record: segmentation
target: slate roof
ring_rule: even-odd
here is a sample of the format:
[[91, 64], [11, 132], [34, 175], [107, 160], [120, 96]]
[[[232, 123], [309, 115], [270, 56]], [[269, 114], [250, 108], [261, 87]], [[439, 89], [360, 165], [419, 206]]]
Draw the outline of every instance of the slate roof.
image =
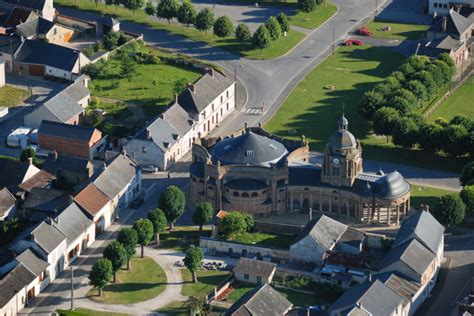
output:
[[246, 132], [236, 137], [229, 137], [222, 140], [217, 143], [212, 147], [211, 152], [212, 158], [225, 165], [234, 164], [261, 166], [269, 167], [273, 163], [277, 162], [288, 153], [287, 148], [281, 143], [275, 140], [255, 133], [251, 131], [246, 131]]
[[292, 246], [294, 245], [306, 237], [309, 236], [322, 247], [327, 250], [331, 250], [345, 232], [347, 230], [348, 226], [333, 219], [323, 214], [322, 216], [309, 222], [304, 228], [297, 236], [295, 240], [293, 241]]
[[27, 21], [30, 16], [33, 13], [29, 10], [17, 7], [15, 7], [10, 13], [6, 19], [4, 23], [4, 26], [10, 27], [14, 27], [23, 22]]
[[110, 200], [105, 194], [101, 191], [92, 183], [88, 185], [74, 197], [74, 201], [86, 211], [93, 216], [103, 208]]
[[7, 188], [4, 188], [0, 190], [0, 217], [3, 217], [7, 211], [9, 211], [15, 204], [16, 203], [16, 199], [10, 192]]
[[[194, 83], [195, 92], [193, 92], [188, 88], [178, 96], [178, 103], [191, 115], [195, 117], [200, 113], [221, 94], [233, 84], [234, 80], [224, 75], [217, 71], [213, 71], [214, 75], [213, 77], [208, 73], [205, 74]], [[220, 103], [220, 100], [216, 101]]]
[[10, 36], [2, 34], [0, 34], [0, 52], [2, 53], [9, 54], [11, 55], [15, 53], [18, 48], [21, 44], [21, 38], [17, 36]]
[[342, 310], [351, 310], [356, 307], [357, 307], [368, 312], [372, 315], [383, 316], [391, 316], [399, 305], [403, 303], [404, 298], [377, 279], [373, 282], [367, 281], [361, 284], [351, 287], [345, 291], [339, 299], [330, 307], [329, 312], [332, 312]]
[[97, 187], [101, 191], [107, 196], [111, 199], [115, 198], [132, 180], [136, 176], [138, 168], [137, 164], [131, 159], [127, 155], [120, 154], [109, 164], [108, 164], [106, 168], [93, 182]]
[[31, 240], [38, 244], [45, 252], [49, 254], [57, 248], [66, 238], [64, 234], [55, 226], [54, 222], [50, 223], [43, 221], [31, 231]]
[[31, 165], [27, 162], [22, 162], [0, 157], [0, 187], [14, 188], [22, 183], [30, 167], [31, 168], [37, 169], [35, 166]]
[[443, 16], [439, 16], [435, 17], [428, 31], [429, 32], [441, 33], [445, 33], [455, 36], [453, 37], [458, 37], [472, 26], [472, 21], [453, 10], [450, 10], [449, 14], [446, 16], [447, 20], [446, 28], [446, 32], [443, 32]]
[[54, 153], [50, 153], [47, 158], [43, 164], [42, 169], [52, 174], [57, 174], [58, 171], [70, 171], [76, 173], [83, 174], [87, 174], [88, 172], [87, 168], [91, 167], [89, 166], [89, 160], [82, 158], [74, 156], [59, 154], [57, 154], [57, 158], [55, 158]]
[[167, 121], [178, 133], [181, 136], [185, 135], [192, 127], [195, 122], [183, 108], [179, 104], [175, 103], [169, 107], [163, 114], [163, 119]]
[[22, 253], [15, 257], [16, 260], [23, 265], [32, 273], [36, 276], [39, 276], [49, 265], [49, 263], [40, 258], [36, 255], [29, 249], [24, 250]]
[[20, 6], [37, 10], [41, 10], [43, 9], [45, 5], [45, 1], [43, 0], [6, 0], [6, 2]]
[[396, 274], [391, 272], [387, 272], [375, 275], [374, 274], [373, 278], [379, 280], [395, 292], [402, 296], [407, 302], [411, 302], [411, 301], [421, 287], [421, 284], [413, 281], [407, 280], [407, 279]]
[[96, 128], [91, 127], [76, 125], [68, 124], [57, 122], [43, 120], [38, 130], [38, 134], [46, 135], [51, 136], [85, 142], [89, 142], [92, 138]]
[[[147, 130], [152, 141], [164, 152], [166, 152], [168, 148], [172, 145], [176, 143], [179, 136], [179, 132], [168, 122], [160, 117], [153, 122], [148, 126], [146, 130]], [[146, 135], [142, 135], [140, 138], [146, 139]]]
[[52, 29], [55, 24], [55, 23], [41, 17], [36, 17], [36, 18], [21, 24], [16, 27], [16, 32], [20, 35], [26, 38], [28, 37], [35, 36], [39, 34], [46, 34]]
[[54, 220], [54, 225], [66, 236], [68, 245], [69, 245], [75, 240], [83, 234], [89, 226], [93, 224], [80, 209], [77, 204], [73, 202], [58, 216]]
[[18, 264], [15, 268], [8, 273], [3, 279], [0, 279], [0, 306], [4, 306], [20, 291], [27, 285], [29, 285], [36, 277], [33, 273], [28, 270], [24, 265]]
[[45, 212], [58, 213], [62, 211], [66, 207], [70, 204], [72, 197], [64, 191], [54, 190], [56, 189], [38, 188], [36, 187], [31, 189], [31, 190], [24, 202], [22, 207], [26, 209]]
[[334, 150], [338, 150], [348, 148], [354, 148], [357, 146], [357, 142], [353, 134], [347, 130], [348, 121], [343, 114], [338, 121], [338, 129], [330, 137], [328, 143]]
[[225, 315], [246, 316], [276, 315], [285, 315], [294, 305], [290, 302], [281, 294], [268, 284], [264, 284], [257, 287], [243, 296], [232, 305], [225, 313]]
[[440, 247], [443, 247], [442, 242], [445, 229], [434, 217], [430, 212], [424, 211], [419, 211], [414, 213], [408, 217], [402, 222], [393, 246], [398, 246], [411, 239], [416, 239], [435, 254], [437, 254]]
[[385, 257], [381, 265], [383, 269], [387, 268], [392, 264], [398, 261], [400, 261], [410, 268], [412, 271], [421, 276], [428, 268], [435, 259], [435, 255], [429, 250], [419, 242], [415, 239], [412, 240], [391, 248]]
[[72, 71], [80, 55], [80, 51], [74, 50], [66, 47], [53, 44], [38, 40], [27, 40], [24, 41], [16, 55], [16, 61], [20, 63], [24, 63], [45, 65], [60, 69], [67, 71]]
[[452, 51], [457, 51], [463, 44], [463, 43], [449, 35], [448, 35], [429, 41], [422, 45], [420, 50], [420, 54], [427, 56], [431, 58], [438, 58], [440, 54], [445, 53], [449, 53]]
[[27, 180], [17, 187], [25, 191], [29, 192], [34, 188], [36, 187], [43, 188], [47, 187], [52, 181], [56, 179], [55, 176], [54, 176], [47, 172], [43, 170], [39, 170], [39, 171]]
[[313, 165], [309, 165], [307, 166], [292, 166], [288, 168], [289, 172], [289, 185], [300, 186], [321, 186], [321, 168], [317, 167]]
[[251, 276], [260, 276], [266, 280], [275, 270], [277, 265], [273, 263], [264, 261], [245, 258], [241, 258], [237, 263], [233, 269], [233, 272], [236, 273], [247, 274]]

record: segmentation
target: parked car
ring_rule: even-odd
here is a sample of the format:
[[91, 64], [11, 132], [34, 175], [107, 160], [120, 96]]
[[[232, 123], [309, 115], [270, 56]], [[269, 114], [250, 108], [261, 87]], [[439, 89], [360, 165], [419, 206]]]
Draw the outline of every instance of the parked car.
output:
[[369, 31], [367, 27], [365, 26], [363, 27], [362, 27], [357, 30], [357, 34], [359, 35], [366, 36], [372, 36], [373, 34], [373, 32]]
[[159, 168], [153, 165], [142, 166], [142, 171], [148, 173], [155, 173], [159, 171]]
[[359, 46], [363, 45], [363, 42], [361, 40], [355, 39], [347, 39], [346, 41], [345, 39], [344, 45], [347, 46], [353, 46], [351, 45]]

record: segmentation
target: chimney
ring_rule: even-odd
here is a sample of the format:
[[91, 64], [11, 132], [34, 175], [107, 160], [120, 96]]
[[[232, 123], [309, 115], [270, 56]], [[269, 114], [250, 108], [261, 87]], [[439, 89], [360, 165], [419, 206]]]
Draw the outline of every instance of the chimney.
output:
[[121, 154], [125, 156], [127, 155], [127, 153], [125, 149], [122, 149]]
[[369, 273], [368, 277], [368, 281], [371, 282], [372, 282], [372, 273]]
[[447, 30], [447, 18], [448, 17], [444, 16], [442, 18], [442, 31], [444, 34]]
[[195, 86], [196, 85], [189, 83], [188, 82], [187, 87], [190, 91], [194, 93], [196, 92], [195, 90]]
[[149, 129], [146, 129], [146, 139], [149, 140], [151, 139], [151, 134]]
[[311, 222], [312, 219], [312, 214], [313, 216], [312, 212], [313, 214], [312, 208], [309, 208], [309, 219]]
[[177, 105], [178, 101], [178, 94], [176, 93], [174, 93], [174, 101]]
[[28, 158], [27, 160], [30, 165], [34, 164], [33, 163], [33, 158], [29, 157]]
[[214, 70], [211, 66], [208, 70], [209, 75], [214, 78], [215, 74], [214, 72], [216, 71]]
[[54, 161], [57, 161], [58, 157], [58, 154], [56, 150], [53, 150], [52, 152], [52, 156]]
[[107, 169], [107, 165], [104, 161], [102, 164], [102, 169], [105, 170]]

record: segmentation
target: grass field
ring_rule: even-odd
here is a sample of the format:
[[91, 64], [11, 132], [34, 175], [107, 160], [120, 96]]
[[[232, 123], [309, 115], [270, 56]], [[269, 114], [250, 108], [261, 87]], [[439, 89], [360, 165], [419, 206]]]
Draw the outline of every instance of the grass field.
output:
[[239, 299], [244, 295], [250, 291], [254, 289], [255, 289], [256, 285], [239, 282], [235, 287], [233, 291], [229, 294], [225, 300], [226, 301], [232, 303], [236, 302]]
[[310, 29], [314, 29], [318, 27], [326, 21], [331, 17], [337, 12], [337, 7], [331, 3], [327, 3], [326, 5], [317, 5], [316, 10], [308, 14], [302, 12], [298, 12], [294, 15], [288, 17], [291, 25], [304, 28]]
[[233, 240], [239, 242], [250, 244], [280, 248], [288, 249], [295, 238], [295, 236], [289, 235], [279, 235], [273, 234], [257, 233], [253, 232], [251, 233], [246, 232], [236, 235]]
[[118, 102], [112, 102], [101, 100], [96, 101], [98, 102], [94, 102], [89, 105], [90, 110], [91, 109], [101, 109], [105, 111], [106, 115], [110, 116], [116, 120], [121, 120], [133, 115], [132, 111], [128, 108], [126, 104]]
[[18, 105], [22, 103], [28, 96], [28, 92], [25, 90], [16, 88], [9, 86], [5, 86], [1, 88], [0, 89], [0, 106], [3, 107], [13, 107]]
[[70, 310], [57, 310], [57, 313], [61, 316], [125, 316], [129, 314], [116, 313], [108, 312], [98, 311], [82, 308], [77, 308], [72, 311]]
[[228, 277], [229, 272], [225, 271], [215, 271], [201, 270], [197, 271], [197, 275], [198, 283], [192, 283], [192, 276], [188, 269], [181, 269], [182, 273], [183, 279], [185, 283], [182, 290], [182, 294], [189, 297], [199, 295], [205, 295], [210, 294], [214, 287], [220, 284], [224, 279]]
[[438, 202], [441, 196], [448, 194], [457, 194], [457, 192], [449, 191], [441, 189], [436, 188], [426, 187], [415, 185], [411, 185], [411, 205], [418, 208], [422, 204], [428, 204], [432, 210]]
[[471, 77], [457, 90], [443, 103], [434, 111], [430, 117], [430, 119], [434, 120], [440, 117], [450, 120], [454, 116], [458, 114], [462, 114], [474, 119], [474, 77]]
[[[367, 24], [368, 29], [372, 32], [374, 37], [391, 39], [404, 40], [415, 40], [419, 39], [424, 38], [428, 26], [424, 25], [408, 24], [397, 23], [385, 21], [372, 21]], [[383, 28], [387, 26], [391, 27], [391, 31], [382, 31], [382, 27]]]
[[[363, 154], [365, 159], [377, 160], [412, 165], [426, 168], [455, 171], [460, 171], [466, 162], [464, 158], [456, 159], [434, 155], [416, 149], [406, 150], [391, 143], [387, 144], [385, 137], [377, 137], [372, 134], [370, 124], [358, 115], [358, 108], [359, 102], [364, 92], [369, 90], [377, 83], [381, 81], [397, 68], [403, 62], [403, 55], [381, 48], [366, 46], [339, 47], [334, 55], [329, 57], [309, 73], [295, 88], [277, 112], [265, 125], [265, 129], [274, 134], [292, 139], [299, 139], [301, 135], [305, 135], [310, 144], [312, 150], [322, 151], [330, 136], [337, 128], [337, 121], [341, 114], [343, 105], [345, 114], [349, 121], [349, 130], [362, 142]], [[326, 89], [327, 85], [334, 85], [334, 90]]]
[[97, 296], [98, 292], [96, 289], [91, 289], [87, 295], [89, 298], [99, 302], [111, 304], [130, 304], [145, 301], [157, 296], [165, 290], [167, 281], [165, 273], [161, 267], [151, 258], [146, 257], [144, 258], [132, 258], [132, 271], [120, 270], [117, 274], [117, 283], [107, 285], [104, 289], [102, 297]]
[[175, 230], [171, 232], [167, 231], [160, 234], [160, 247], [170, 249], [174, 249], [180, 251], [184, 251], [191, 245], [199, 245], [199, 236], [209, 237], [212, 232], [208, 229], [203, 228], [203, 232], [199, 232], [199, 228], [190, 226], [175, 226]]
[[294, 31], [290, 31], [287, 36], [281, 38], [272, 44], [272, 46], [263, 50], [255, 49], [248, 43], [239, 43], [233, 36], [225, 39], [214, 38], [211, 33], [207, 34], [199, 31], [190, 26], [189, 30], [180, 24], [172, 23], [171, 26], [163, 22], [153, 21], [145, 14], [144, 10], [136, 10], [134, 16], [131, 10], [119, 6], [116, 12], [115, 7], [110, 5], [106, 7], [105, 4], [99, 3], [96, 9], [95, 1], [84, 0], [57, 0], [54, 4], [76, 8], [82, 10], [94, 11], [114, 16], [123, 21], [130, 21], [148, 25], [152, 28], [163, 30], [175, 35], [183, 36], [197, 42], [204, 42], [208, 44], [250, 59], [272, 59], [283, 55], [303, 39], [306, 36], [302, 33]]

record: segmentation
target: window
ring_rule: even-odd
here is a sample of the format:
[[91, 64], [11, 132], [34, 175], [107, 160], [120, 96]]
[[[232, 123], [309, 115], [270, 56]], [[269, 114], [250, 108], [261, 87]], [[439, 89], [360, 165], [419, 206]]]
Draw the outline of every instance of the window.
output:
[[220, 100], [221, 104], [222, 104], [224, 100], [223, 101], [223, 96], [221, 94]]
[[247, 192], [243, 192], [245, 193], [242, 193], [242, 197], [249, 197], [249, 194]]
[[214, 111], [214, 103], [212, 103], [212, 111]]
[[239, 192], [235, 191], [233, 192], [233, 196], [238, 197], [239, 197]]
[[229, 98], [229, 91], [227, 89], [226, 94], [226, 98]]
[[226, 106], [226, 111], [229, 111], [229, 103], [227, 103]]
[[249, 280], [249, 275], [248, 274], [244, 274], [244, 278], [245, 280]]
[[258, 193], [256, 192], [254, 192], [250, 195], [253, 197], [257, 197], [258, 195]]
[[261, 284], [262, 283], [262, 279], [261, 276], [257, 276], [257, 284]]

